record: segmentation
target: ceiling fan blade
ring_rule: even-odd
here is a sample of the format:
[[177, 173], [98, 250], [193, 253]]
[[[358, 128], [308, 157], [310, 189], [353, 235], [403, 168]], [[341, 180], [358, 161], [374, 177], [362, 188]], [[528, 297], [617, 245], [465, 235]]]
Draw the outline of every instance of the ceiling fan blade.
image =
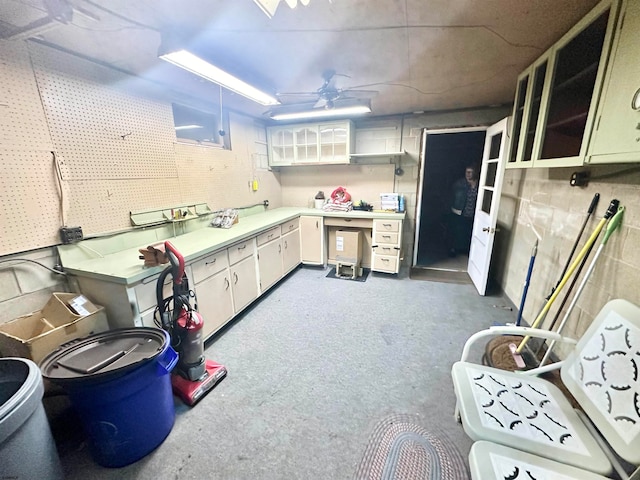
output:
[[315, 97], [319, 94], [316, 92], [283, 92], [279, 93], [275, 93], [276, 97], [291, 96], [300, 96]]
[[341, 91], [342, 95], [360, 98], [368, 98], [376, 96], [380, 93], [379, 92], [374, 90], [355, 90], [345, 89]]

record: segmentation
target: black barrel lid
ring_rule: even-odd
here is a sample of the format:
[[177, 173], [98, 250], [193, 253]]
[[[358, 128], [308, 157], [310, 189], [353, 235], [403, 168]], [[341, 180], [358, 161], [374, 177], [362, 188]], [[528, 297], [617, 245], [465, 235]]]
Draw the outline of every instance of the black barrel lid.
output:
[[45, 378], [57, 383], [66, 383], [98, 378], [102, 380], [115, 376], [120, 376], [131, 370], [156, 357], [164, 350], [169, 342], [169, 334], [162, 329], [147, 327], [138, 327], [113, 330], [88, 336], [65, 344], [45, 357], [39, 364], [41, 372]]

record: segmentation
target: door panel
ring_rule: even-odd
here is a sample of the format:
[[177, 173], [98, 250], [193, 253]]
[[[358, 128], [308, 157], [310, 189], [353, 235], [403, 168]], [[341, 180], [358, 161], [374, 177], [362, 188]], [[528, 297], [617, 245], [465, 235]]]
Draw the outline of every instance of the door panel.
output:
[[469, 255], [468, 272], [480, 295], [485, 295], [489, 273], [490, 263], [496, 229], [497, 219], [507, 145], [508, 147], [507, 134], [508, 117], [487, 129], [478, 192], [471, 244]]

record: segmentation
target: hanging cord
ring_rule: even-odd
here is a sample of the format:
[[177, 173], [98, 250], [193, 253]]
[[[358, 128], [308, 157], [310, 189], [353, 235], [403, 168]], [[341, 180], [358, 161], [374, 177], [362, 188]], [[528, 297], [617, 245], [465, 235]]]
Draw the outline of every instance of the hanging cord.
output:
[[[66, 276], [68, 274], [65, 272], [59, 271], [51, 268], [37, 261], [31, 259], [23, 258], [13, 258], [7, 259], [0, 260], [0, 263], [15, 262], [28, 262], [33, 263], [42, 267], [46, 269], [55, 274]], [[10, 268], [10, 266], [0, 266], [0, 268]]]
[[59, 161], [55, 153], [55, 151], [51, 151], [56, 177], [58, 189], [59, 203], [59, 211], [60, 215], [61, 225], [66, 225], [66, 221], [64, 211], [64, 199], [63, 178], [60, 166]]

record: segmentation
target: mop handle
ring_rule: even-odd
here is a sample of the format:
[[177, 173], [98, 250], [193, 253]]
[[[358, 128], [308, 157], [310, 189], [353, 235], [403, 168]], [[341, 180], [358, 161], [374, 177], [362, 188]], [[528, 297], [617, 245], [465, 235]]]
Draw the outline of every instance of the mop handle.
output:
[[[582, 249], [564, 276], [553, 294], [549, 299], [540, 313], [530, 327], [537, 328], [539, 324], [544, 318], [561, 291], [583, 258], [596, 240], [602, 230], [608, 219], [612, 217], [618, 210], [619, 201], [614, 199], [611, 202], [604, 216], [600, 221]], [[521, 353], [523, 348], [529, 340], [531, 336], [525, 336], [517, 348], [517, 353]]]
[[[621, 222], [625, 207], [621, 206], [609, 223], [602, 241], [577, 290], [560, 324], [556, 333], [561, 333], [587, 282], [596, 264], [596, 262], [608, 240], [611, 235], [619, 226]], [[546, 363], [556, 342], [553, 339], [539, 365], [541, 367]]]
[[525, 302], [530, 282], [530, 277], [531, 277], [534, 264], [537, 253], [538, 244], [538, 240], [536, 239], [531, 255], [527, 273], [523, 290], [523, 292], [516, 322], [516, 326], [520, 326], [521, 321]]
[[600, 195], [599, 193], [595, 193], [593, 198], [588, 209], [587, 214], [584, 220], [577, 238], [574, 244], [560, 276], [560, 279], [549, 295], [546, 299], [548, 300], [554, 292], [557, 289], [569, 266], [576, 249], [588, 222], [597, 205], [599, 201]]

